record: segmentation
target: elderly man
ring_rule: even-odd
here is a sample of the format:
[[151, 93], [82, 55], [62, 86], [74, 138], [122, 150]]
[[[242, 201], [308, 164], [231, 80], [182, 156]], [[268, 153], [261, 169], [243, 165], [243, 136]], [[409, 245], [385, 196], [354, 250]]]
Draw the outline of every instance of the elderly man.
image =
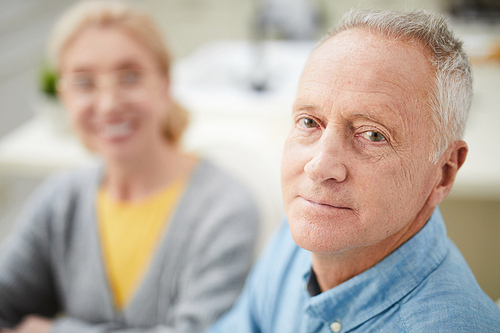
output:
[[355, 11], [347, 14], [339, 28], [327, 36], [312, 53], [303, 71], [293, 109], [293, 126], [285, 146], [282, 168], [282, 189], [288, 224], [281, 228], [255, 267], [239, 300], [231, 312], [213, 327], [211, 332], [428, 332], [500, 332], [500, 311], [482, 291], [459, 251], [447, 237], [444, 224], [437, 206], [450, 192], [457, 172], [465, 160], [468, 148], [462, 137], [471, 100], [471, 68], [460, 42], [453, 37], [442, 17], [426, 12]]

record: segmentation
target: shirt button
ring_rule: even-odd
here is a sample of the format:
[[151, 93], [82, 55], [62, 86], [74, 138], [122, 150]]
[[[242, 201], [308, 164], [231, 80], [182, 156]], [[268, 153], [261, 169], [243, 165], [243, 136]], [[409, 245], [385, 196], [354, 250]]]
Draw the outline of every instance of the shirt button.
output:
[[342, 328], [340, 323], [337, 321], [335, 322], [333, 322], [330, 326], [330, 327], [333, 333], [334, 332], [339, 332], [341, 329]]

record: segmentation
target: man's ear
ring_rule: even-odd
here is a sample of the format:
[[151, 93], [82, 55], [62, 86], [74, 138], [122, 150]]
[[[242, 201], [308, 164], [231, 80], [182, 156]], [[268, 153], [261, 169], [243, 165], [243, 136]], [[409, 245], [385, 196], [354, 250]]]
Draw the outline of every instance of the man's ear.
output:
[[453, 184], [458, 171], [465, 161], [468, 151], [468, 146], [464, 141], [460, 140], [453, 143], [447, 151], [443, 155], [444, 158], [438, 162], [441, 166], [439, 172], [438, 180], [427, 201], [429, 206], [434, 207], [441, 203], [451, 190]]

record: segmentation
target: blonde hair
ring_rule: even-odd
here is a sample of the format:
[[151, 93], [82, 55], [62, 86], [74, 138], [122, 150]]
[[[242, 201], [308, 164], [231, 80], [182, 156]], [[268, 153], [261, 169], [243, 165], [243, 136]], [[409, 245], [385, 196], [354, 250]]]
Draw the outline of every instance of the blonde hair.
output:
[[[51, 65], [59, 72], [61, 64], [61, 55], [71, 41], [88, 26], [115, 26], [124, 30], [153, 52], [157, 59], [162, 74], [169, 78], [171, 63], [171, 58], [160, 32], [152, 17], [147, 13], [131, 6], [122, 1], [86, 0], [78, 3], [63, 14], [54, 27], [49, 39], [48, 50], [48, 55]], [[171, 109], [163, 126], [163, 134], [169, 142], [174, 143], [179, 142], [189, 122], [189, 116], [188, 111], [174, 100]]]

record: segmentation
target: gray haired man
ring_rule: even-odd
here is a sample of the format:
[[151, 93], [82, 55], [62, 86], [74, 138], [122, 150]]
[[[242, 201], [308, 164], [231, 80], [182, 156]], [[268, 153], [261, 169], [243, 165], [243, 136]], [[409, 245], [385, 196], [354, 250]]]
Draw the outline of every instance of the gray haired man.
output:
[[500, 332], [500, 310], [482, 291], [459, 251], [448, 238], [438, 205], [450, 192], [457, 172], [465, 160], [468, 148], [462, 137], [471, 100], [471, 68], [460, 41], [454, 38], [442, 17], [425, 11], [397, 12], [369, 10], [348, 13], [337, 30], [328, 35], [310, 55], [302, 75], [292, 113], [294, 123], [285, 146], [282, 168], [282, 189], [287, 221], [278, 232], [254, 268], [237, 305], [209, 332], [269, 332]]

